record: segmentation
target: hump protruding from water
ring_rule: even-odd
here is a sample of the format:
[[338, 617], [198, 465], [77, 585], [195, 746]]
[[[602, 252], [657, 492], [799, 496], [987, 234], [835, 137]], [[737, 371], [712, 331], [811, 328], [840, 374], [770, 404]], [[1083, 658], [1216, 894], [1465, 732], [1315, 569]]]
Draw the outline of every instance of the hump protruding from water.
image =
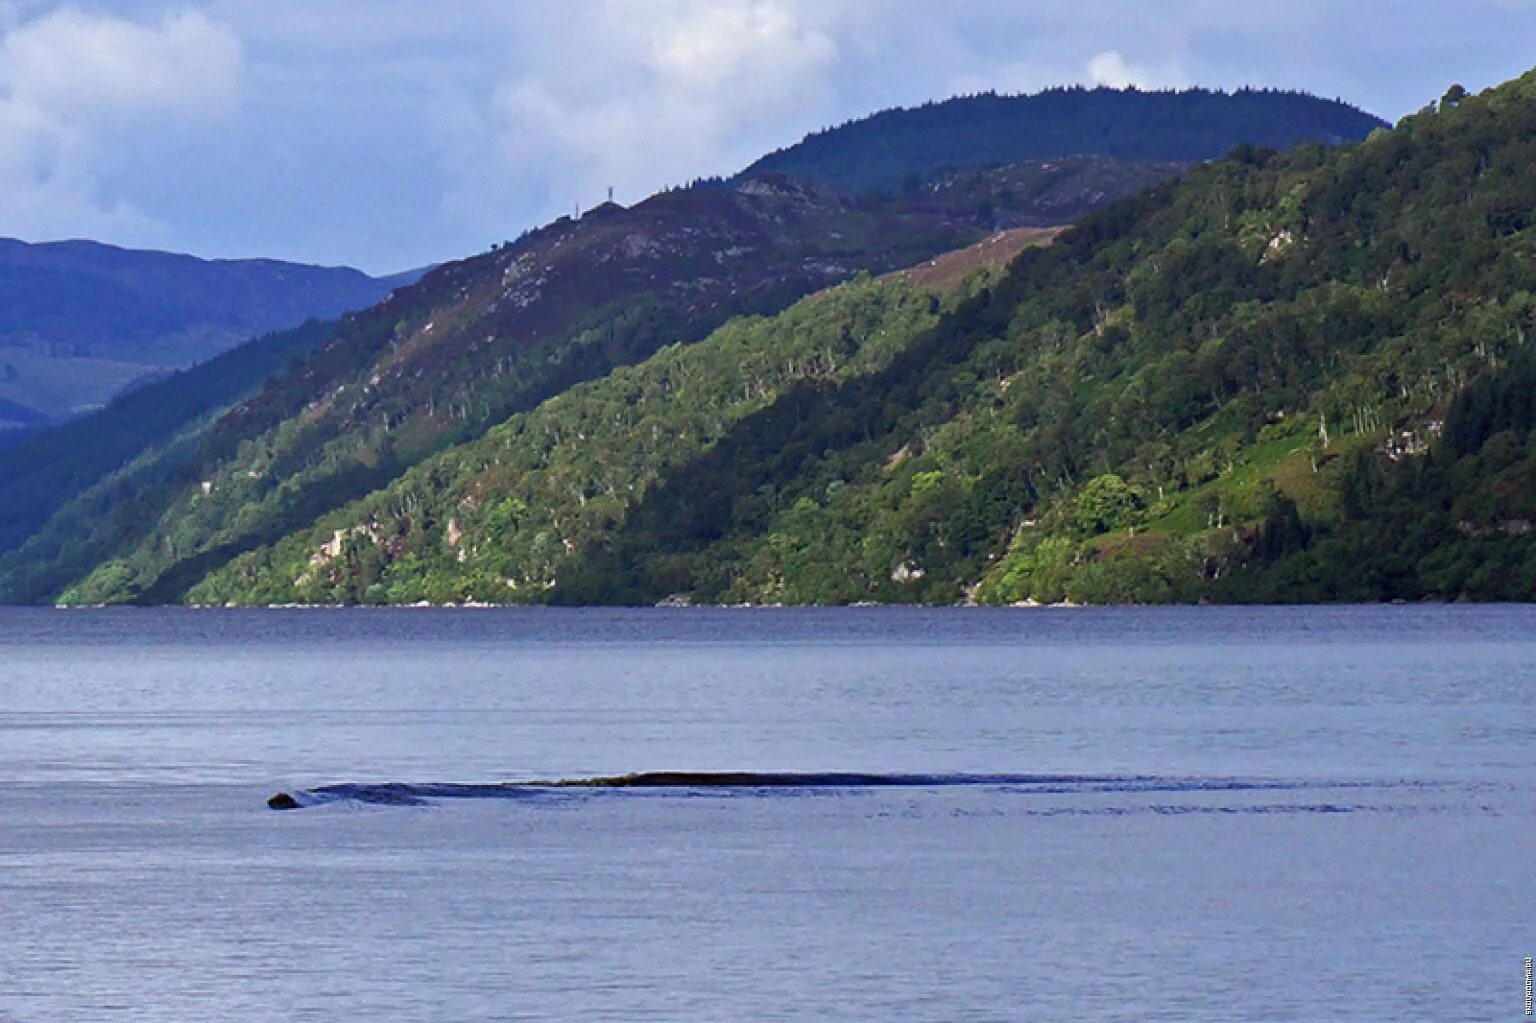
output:
[[[506, 799], [527, 798], [554, 791], [589, 790], [848, 790], [886, 788], [993, 787], [1043, 794], [1081, 792], [1195, 792], [1276, 790], [1314, 787], [1316, 783], [1262, 779], [1066, 774], [916, 774], [832, 772], [683, 772], [661, 771], [606, 776], [480, 784], [343, 783], [278, 793], [266, 800], [269, 809], [289, 810], [342, 801], [393, 806], [420, 806], [436, 799]], [[1356, 787], [1349, 783], [1331, 783], [1329, 787]]]
[[451, 799], [515, 798], [550, 790], [587, 789], [837, 789], [888, 787], [930, 787], [1047, 780], [1047, 776], [836, 773], [738, 772], [674, 772], [660, 771], [585, 778], [539, 779], [489, 784], [432, 783], [428, 784], [385, 783], [379, 784], [341, 783], [292, 792], [280, 792], [267, 799], [268, 808], [287, 811], [339, 800], [386, 805], [421, 805], [434, 798]]
[[803, 773], [787, 772], [676, 772], [658, 771], [578, 779], [566, 779], [542, 784], [549, 787], [572, 788], [588, 787], [593, 788], [809, 788], [930, 787], [1002, 783], [1038, 776], [939, 774], [895, 774], [836, 772]]

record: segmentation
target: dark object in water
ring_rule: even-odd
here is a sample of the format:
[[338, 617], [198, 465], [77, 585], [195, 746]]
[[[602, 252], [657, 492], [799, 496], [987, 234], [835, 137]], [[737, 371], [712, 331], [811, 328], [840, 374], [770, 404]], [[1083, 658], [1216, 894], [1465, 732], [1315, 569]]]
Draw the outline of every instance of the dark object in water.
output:
[[579, 779], [570, 779], [548, 782], [525, 782], [524, 785], [559, 788], [805, 788], [924, 787], [969, 784], [998, 780], [995, 776], [874, 774], [866, 773], [703, 772], [658, 771]]
[[686, 772], [664, 771], [569, 779], [536, 779], [488, 784], [429, 783], [333, 784], [290, 793], [281, 791], [267, 800], [269, 809], [292, 810], [338, 801], [397, 806], [426, 805], [431, 799], [524, 798], [559, 790], [602, 789], [826, 789], [959, 786], [967, 785], [1091, 783], [1107, 781], [1103, 778], [1047, 775], [937, 775], [915, 774], [740, 772]]
[[[437, 799], [517, 799], [575, 790], [822, 790], [878, 788], [999, 787], [1036, 794], [1084, 792], [1203, 792], [1281, 790], [1315, 787], [1311, 782], [1265, 779], [1056, 774], [916, 774], [744, 772], [658, 772], [553, 780], [529, 780], [484, 784], [341, 783], [276, 794], [266, 802], [273, 810], [290, 810], [340, 801], [391, 806], [421, 806]], [[1360, 788], [1364, 782], [1330, 782], [1329, 788]]]

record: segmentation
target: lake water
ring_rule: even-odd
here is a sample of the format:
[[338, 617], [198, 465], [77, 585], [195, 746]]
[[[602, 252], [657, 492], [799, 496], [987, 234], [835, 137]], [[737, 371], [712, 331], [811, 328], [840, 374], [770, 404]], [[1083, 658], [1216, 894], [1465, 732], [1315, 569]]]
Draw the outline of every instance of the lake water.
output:
[[[1387, 607], [1298, 609], [710, 610], [0, 611], [0, 1021], [923, 1020], [1510, 1020], [1523, 1016], [1523, 957], [1536, 950], [1536, 608]], [[594, 789], [487, 787], [442, 799], [423, 786], [585, 778], [656, 770], [923, 775], [892, 784]], [[346, 794], [426, 796], [417, 806], [324, 797], [335, 784]], [[280, 790], [317, 805], [278, 813], [264, 802]]]

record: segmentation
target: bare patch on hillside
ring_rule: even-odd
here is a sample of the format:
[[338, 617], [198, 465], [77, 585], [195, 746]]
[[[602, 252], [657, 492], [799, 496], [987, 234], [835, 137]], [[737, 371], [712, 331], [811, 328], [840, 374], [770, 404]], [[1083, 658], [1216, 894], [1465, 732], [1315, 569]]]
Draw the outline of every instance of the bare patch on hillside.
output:
[[1021, 227], [996, 234], [968, 247], [943, 254], [916, 266], [897, 273], [913, 284], [933, 291], [944, 292], [952, 289], [977, 269], [1005, 265], [1027, 247], [1049, 245], [1065, 227]]

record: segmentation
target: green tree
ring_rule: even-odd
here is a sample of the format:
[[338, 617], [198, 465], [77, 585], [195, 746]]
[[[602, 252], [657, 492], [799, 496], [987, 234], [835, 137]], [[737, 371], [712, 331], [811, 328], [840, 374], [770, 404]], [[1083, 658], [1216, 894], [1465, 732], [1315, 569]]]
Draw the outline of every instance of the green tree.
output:
[[1074, 529], [1083, 535], [1092, 536], [1135, 525], [1140, 521], [1140, 514], [1145, 506], [1139, 494], [1119, 474], [1107, 473], [1094, 478], [1085, 485], [1075, 501], [1071, 521]]

